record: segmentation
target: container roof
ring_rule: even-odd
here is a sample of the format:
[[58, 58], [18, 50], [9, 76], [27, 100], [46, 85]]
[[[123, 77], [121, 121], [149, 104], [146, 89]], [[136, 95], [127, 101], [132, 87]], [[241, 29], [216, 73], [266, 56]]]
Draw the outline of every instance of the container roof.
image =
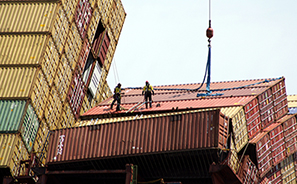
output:
[[[114, 99], [111, 97], [105, 100], [82, 115], [82, 119], [88, 119], [87, 116], [94, 116], [120, 114], [135, 112], [136, 113], [164, 112], [182, 110], [228, 107], [237, 106], [244, 106], [256, 97], [281, 80], [285, 78], [275, 78], [273, 79], [266, 79], [244, 80], [220, 82], [214, 82], [210, 84], [211, 94], [219, 94], [219, 96], [213, 96], [197, 97], [197, 93], [206, 93], [205, 83], [197, 92], [196, 90], [201, 84], [198, 83], [194, 84], [181, 84], [171, 85], [153, 86], [155, 94], [152, 98], [153, 99], [152, 108], [145, 109], [145, 104], [143, 104], [144, 98], [142, 94], [142, 87], [130, 88], [126, 88], [122, 90], [123, 93], [121, 101], [121, 111], [115, 111], [116, 104], [114, 105], [114, 109], [110, 109], [110, 105]], [[139, 108], [133, 108], [138, 104], [139, 104]]]

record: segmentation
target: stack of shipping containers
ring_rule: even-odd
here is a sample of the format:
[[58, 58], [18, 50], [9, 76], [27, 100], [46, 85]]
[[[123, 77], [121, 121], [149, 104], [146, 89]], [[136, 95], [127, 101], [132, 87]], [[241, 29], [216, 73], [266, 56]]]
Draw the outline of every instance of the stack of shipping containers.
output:
[[20, 161], [29, 159], [32, 152], [36, 154], [38, 159], [43, 166], [45, 163], [49, 134], [53, 130], [73, 126], [81, 114], [111, 95], [109, 87], [106, 80], [126, 15], [121, 2], [112, 0], [75, 0], [49, 1], [0, 1], [0, 8], [0, 98], [0, 165], [1, 175], [9, 175], [16, 176], [23, 175], [25, 171]]
[[[47, 162], [54, 167], [69, 161], [80, 162], [85, 159], [71, 154], [81, 151], [67, 152], [65, 148], [64, 157], [56, 157], [56, 149], [59, 143], [59, 135], [67, 135], [71, 132], [85, 138], [82, 142], [73, 141], [70, 134], [67, 144], [80, 149], [79, 143], [84, 145], [91, 142], [93, 135], [84, 135], [87, 127], [97, 131], [94, 135], [102, 136], [101, 148], [94, 147], [97, 151], [92, 152], [96, 158], [126, 156], [135, 161], [133, 155], [145, 153], [157, 153], [164, 152], [164, 156], [175, 150], [191, 151], [191, 145], [197, 145], [199, 149], [207, 150], [213, 148], [224, 150], [230, 150], [226, 159], [220, 162], [220, 158], [215, 159], [210, 155], [211, 160], [205, 162], [210, 163], [216, 160], [221, 165], [227, 165], [241, 183], [263, 183], [271, 181], [273, 183], [281, 182], [286, 183], [296, 183], [297, 159], [295, 155], [297, 151], [296, 147], [297, 131], [296, 114], [289, 114], [288, 104], [293, 103], [292, 97], [287, 97], [284, 77], [268, 81], [255, 87], [246, 87], [240, 90], [234, 88], [230, 90], [229, 86], [236, 86], [228, 81], [224, 88], [229, 88], [223, 92], [229, 97], [220, 97], [194, 98], [189, 94], [179, 95], [175, 92], [164, 93], [160, 86], [161, 92], [155, 91], [154, 102], [159, 105], [149, 110], [140, 108], [135, 110], [144, 114], [153, 111], [155, 115], [146, 115], [127, 117], [127, 116], [102, 119], [107, 112], [103, 109], [109, 107], [110, 100], [105, 101], [83, 115], [83, 120], [75, 125], [79, 128], [55, 131], [50, 144], [51, 148]], [[205, 114], [210, 113], [214, 110], [219, 110], [221, 118], [225, 121], [203, 122], [205, 120], [193, 116], [194, 111], [184, 111], [174, 115], [170, 114], [162, 115], [162, 111], [166, 110], [173, 111], [183, 110], [183, 103], [189, 103], [185, 108], [205, 108], [198, 112]], [[127, 104], [122, 104], [125, 109], [120, 113], [128, 113], [129, 109], [133, 107], [141, 97], [141, 92], [136, 89], [130, 89], [123, 99]], [[118, 140], [134, 140], [129, 147], [114, 146], [108, 147], [103, 145], [112, 144]], [[146, 138], [136, 132], [144, 132], [149, 130], [153, 133], [147, 143], [143, 142]], [[172, 125], [177, 129], [170, 129], [171, 124], [163, 125], [166, 121], [163, 116], [180, 120], [175, 123], [171, 120]], [[223, 144], [212, 145], [208, 143], [208, 138], [223, 141]], [[209, 130], [202, 131], [203, 125], [212, 125]], [[214, 127], [220, 127], [218, 132], [213, 137], [211, 132], [217, 128]], [[202, 171], [195, 176], [208, 177]], [[200, 141], [206, 141], [206, 146], [199, 146]], [[191, 134], [206, 134], [191, 138]], [[165, 178], [166, 167], [157, 172], [163, 172]], [[196, 119], [200, 127], [194, 128]], [[230, 100], [237, 98], [239, 102], [235, 103]], [[208, 166], [203, 166], [207, 173], [208, 173]], [[176, 85], [169, 88], [177, 88], [182, 86]], [[198, 101], [189, 105], [190, 100]], [[147, 177], [147, 172], [141, 172]], [[188, 88], [185, 84], [182, 88]], [[174, 100], [170, 100], [174, 94]], [[186, 173], [183, 177], [189, 177]], [[205, 106], [203, 101], [208, 102]], [[178, 106], [178, 110], [173, 107]], [[207, 119], [207, 115], [202, 116]], [[187, 124], [189, 120], [192, 124]], [[171, 142], [177, 140], [181, 142]], [[222, 103], [225, 98], [226, 102]]]

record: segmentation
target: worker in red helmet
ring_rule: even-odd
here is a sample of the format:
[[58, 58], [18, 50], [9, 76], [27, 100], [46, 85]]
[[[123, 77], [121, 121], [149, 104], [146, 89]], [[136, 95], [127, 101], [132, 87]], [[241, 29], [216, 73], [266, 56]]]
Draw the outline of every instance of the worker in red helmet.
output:
[[120, 111], [121, 97], [121, 83], [118, 83], [116, 87], [114, 89], [114, 93], [113, 97], [114, 99], [111, 104], [111, 107], [110, 108], [112, 109], [115, 102], [117, 101], [117, 104], [116, 111]]
[[146, 108], [148, 108], [148, 100], [149, 98], [150, 109], [152, 106], [152, 93], [154, 96], [154, 92], [153, 88], [147, 80], [145, 83], [145, 86], [143, 87], [142, 96], [144, 93], [144, 99], [146, 103]]

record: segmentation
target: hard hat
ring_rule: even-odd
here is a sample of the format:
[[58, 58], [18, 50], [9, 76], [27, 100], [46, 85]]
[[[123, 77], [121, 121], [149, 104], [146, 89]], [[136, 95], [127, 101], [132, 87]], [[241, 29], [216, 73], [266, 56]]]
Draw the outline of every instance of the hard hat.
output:
[[149, 83], [147, 80], [146, 83]]

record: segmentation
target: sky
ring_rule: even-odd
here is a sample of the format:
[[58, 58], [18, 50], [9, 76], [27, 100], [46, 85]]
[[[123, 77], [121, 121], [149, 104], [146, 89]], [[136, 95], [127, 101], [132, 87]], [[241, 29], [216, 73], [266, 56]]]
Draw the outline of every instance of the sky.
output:
[[[209, 0], [121, 0], [127, 14], [107, 79], [109, 85], [112, 90], [119, 81], [123, 88], [132, 87], [142, 87], [148, 79], [152, 86], [161, 85], [201, 83], [204, 76], [208, 52], [208, 43], [206, 35], [209, 19]], [[214, 35], [211, 41], [211, 82], [272, 78], [285, 77], [287, 95], [297, 94], [297, 0], [241, 0], [211, 0], [211, 19]]]

